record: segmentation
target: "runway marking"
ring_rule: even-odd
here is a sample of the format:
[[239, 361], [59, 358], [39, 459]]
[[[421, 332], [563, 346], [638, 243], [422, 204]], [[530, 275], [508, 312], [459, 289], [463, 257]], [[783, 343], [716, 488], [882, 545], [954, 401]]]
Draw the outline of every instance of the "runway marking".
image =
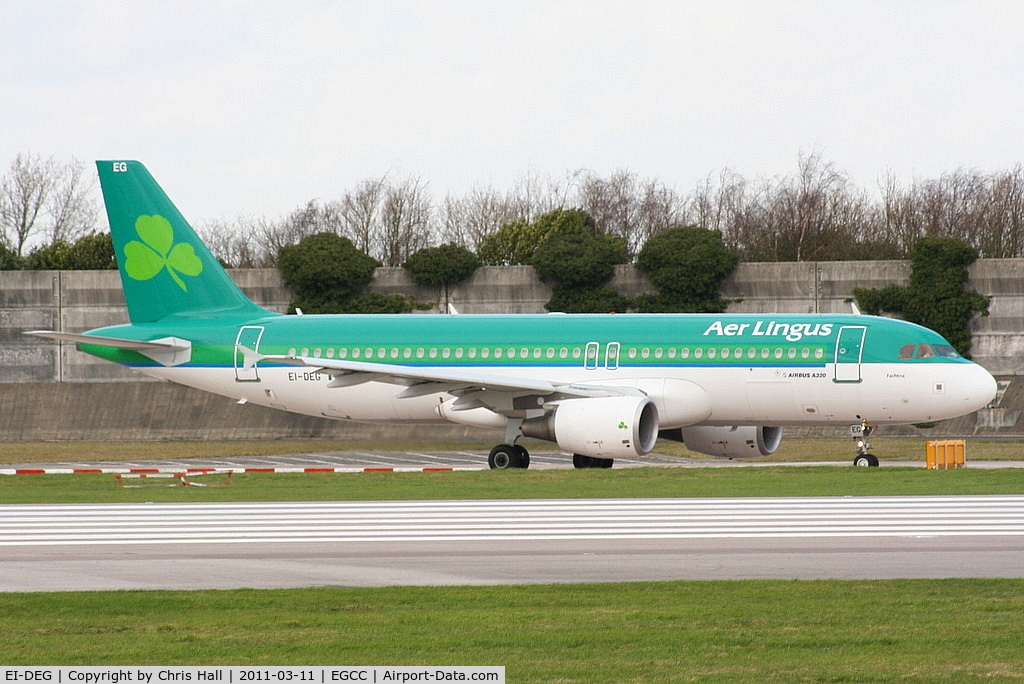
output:
[[492, 541], [654, 539], [996, 536], [1024, 536], [1024, 496], [969, 496], [961, 497], [896, 497], [681, 499], [509, 501], [357, 502], [178, 504], [124, 504], [0, 505], [0, 546], [124, 544], [183, 544], [224, 543]]

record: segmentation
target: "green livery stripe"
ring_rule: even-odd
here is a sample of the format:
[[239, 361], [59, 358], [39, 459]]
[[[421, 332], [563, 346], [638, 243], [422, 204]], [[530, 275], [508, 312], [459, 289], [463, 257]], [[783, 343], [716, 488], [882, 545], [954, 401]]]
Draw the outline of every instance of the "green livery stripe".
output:
[[[216, 325], [211, 322], [183, 322], [109, 328], [95, 333], [149, 340], [173, 336], [193, 341], [192, 366], [232, 366], [235, 362], [235, 340], [243, 326], [262, 330], [258, 351], [265, 355], [284, 355], [420, 366], [625, 367], [797, 366], [812, 367], [834, 362], [838, 349], [865, 363], [907, 362], [900, 350], [920, 345], [939, 346], [948, 345], [939, 335], [922, 327], [896, 320], [863, 316], [803, 316], [619, 315], [418, 316], [278, 316]], [[155, 365], [150, 359], [136, 352], [89, 346], [88, 351], [111, 361], [133, 365]], [[863, 330], [863, 347], [846, 350], [839, 337], [851, 334], [858, 344]], [[918, 360], [923, 363], [959, 361], [936, 354]]]

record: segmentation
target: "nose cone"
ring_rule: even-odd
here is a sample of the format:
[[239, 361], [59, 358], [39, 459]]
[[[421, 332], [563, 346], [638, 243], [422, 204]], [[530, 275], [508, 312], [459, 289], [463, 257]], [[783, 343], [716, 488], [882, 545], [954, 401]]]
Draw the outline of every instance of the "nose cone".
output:
[[985, 369], [978, 364], [964, 365], [964, 373], [957, 388], [957, 392], [963, 399], [963, 409], [961, 415], [981, 409], [988, 405], [995, 398], [997, 391], [997, 384], [995, 378]]

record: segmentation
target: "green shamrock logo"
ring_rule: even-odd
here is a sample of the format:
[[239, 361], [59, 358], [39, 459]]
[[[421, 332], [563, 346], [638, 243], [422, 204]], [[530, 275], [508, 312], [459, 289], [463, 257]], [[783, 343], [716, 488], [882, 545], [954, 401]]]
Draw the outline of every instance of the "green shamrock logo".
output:
[[177, 285], [187, 292], [187, 286], [179, 275], [198, 276], [203, 270], [203, 264], [196, 255], [193, 245], [186, 243], [174, 244], [173, 228], [167, 219], [158, 215], [150, 216], [142, 215], [137, 218], [135, 225], [136, 231], [141, 241], [131, 241], [123, 248], [127, 259], [125, 263], [125, 271], [133, 279], [142, 281], [152, 279], [165, 268]]
[[620, 421], [619, 426], [618, 424], [618, 429], [627, 429], [630, 427], [624, 421]]

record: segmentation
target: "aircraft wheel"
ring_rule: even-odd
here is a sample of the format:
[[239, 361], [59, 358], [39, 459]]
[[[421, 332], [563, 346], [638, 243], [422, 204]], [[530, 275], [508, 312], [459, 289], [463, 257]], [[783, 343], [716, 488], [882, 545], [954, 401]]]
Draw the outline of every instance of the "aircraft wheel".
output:
[[526, 469], [530, 466], [530, 454], [525, 448], [519, 445], [513, 445], [513, 449], [516, 451], [517, 455], [516, 463], [515, 467]]
[[613, 464], [613, 459], [606, 459], [591, 457], [579, 454], [573, 454], [573, 464], [575, 468], [611, 468]]
[[507, 469], [514, 468], [519, 456], [514, 446], [502, 444], [494, 447], [490, 452], [488, 458], [488, 464], [491, 469]]
[[502, 444], [493, 448], [490, 453], [488, 459], [490, 469], [528, 468], [530, 460], [528, 451], [523, 446]]
[[872, 454], [860, 454], [854, 460], [854, 465], [858, 467], [879, 467], [879, 460]]

